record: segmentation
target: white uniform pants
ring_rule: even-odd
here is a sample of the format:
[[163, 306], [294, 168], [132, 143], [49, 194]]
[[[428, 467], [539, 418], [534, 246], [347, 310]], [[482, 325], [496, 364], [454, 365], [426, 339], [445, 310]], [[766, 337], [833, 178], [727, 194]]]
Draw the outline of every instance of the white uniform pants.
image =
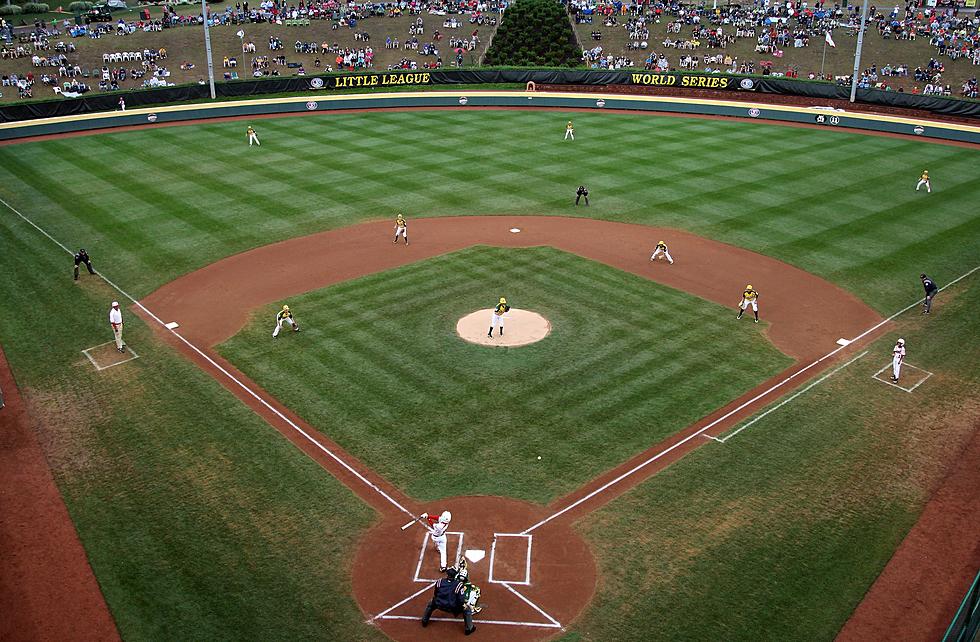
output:
[[743, 311], [747, 309], [750, 304], [754, 312], [758, 311], [757, 299], [749, 300], [743, 298], [742, 302], [740, 304], [740, 309]]
[[434, 547], [438, 550], [440, 557], [440, 568], [447, 568], [447, 538], [445, 534], [441, 535], [431, 535], [431, 540]]
[[494, 312], [491, 316], [490, 330], [499, 326], [502, 330], [504, 327], [504, 316], [495, 314]]
[[122, 337], [123, 333], [123, 325], [121, 324], [111, 326], [112, 327], [117, 350], [123, 350], [123, 341]]
[[251, 133], [250, 135], [249, 133], [249, 146], [252, 146], [254, 140], [254, 144], [259, 145], [260, 145], [260, 143], [255, 133]]
[[929, 181], [924, 179], [919, 181], [916, 187], [916, 191], [920, 191], [918, 190], [922, 187], [921, 186], [925, 185], [927, 189], [927, 192], [931, 193], [931, 187]]
[[573, 141], [574, 139], [574, 130], [572, 129], [566, 129], [564, 140], [568, 140], [570, 137]]
[[896, 381], [899, 377], [902, 363], [902, 358], [895, 356], [897, 357], [893, 357], [892, 369], [893, 371], [893, 377]]
[[285, 318], [277, 321], [276, 327], [273, 332], [272, 336], [277, 337], [284, 323], [288, 324], [291, 328], [295, 329], [295, 323], [293, 319], [289, 318]]
[[672, 258], [669, 253], [668, 250], [657, 247], [653, 253], [650, 260], [653, 261], [662, 253], [671, 265], [673, 262]]
[[407, 245], [408, 242], [407, 235], [407, 226], [397, 226], [395, 230], [394, 239], [396, 243], [397, 239], [401, 235], [405, 240]]

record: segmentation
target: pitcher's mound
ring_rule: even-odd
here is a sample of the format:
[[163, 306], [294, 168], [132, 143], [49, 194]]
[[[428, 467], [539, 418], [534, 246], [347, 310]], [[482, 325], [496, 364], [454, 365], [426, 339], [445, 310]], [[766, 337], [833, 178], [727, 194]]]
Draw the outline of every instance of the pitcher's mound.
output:
[[486, 336], [491, 324], [492, 309], [478, 310], [463, 317], [457, 322], [456, 331], [461, 338], [472, 343], [491, 346], [523, 346], [542, 340], [550, 333], [551, 326], [548, 320], [536, 312], [512, 308], [504, 317], [504, 336], [499, 336], [499, 329], [495, 329], [492, 338]]

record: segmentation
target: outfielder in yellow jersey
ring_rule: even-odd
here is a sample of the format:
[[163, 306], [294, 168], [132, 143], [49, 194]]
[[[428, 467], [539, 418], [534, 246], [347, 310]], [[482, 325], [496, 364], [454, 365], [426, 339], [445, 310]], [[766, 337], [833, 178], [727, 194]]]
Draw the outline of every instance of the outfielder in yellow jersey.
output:
[[574, 129], [572, 121], [568, 121], [566, 126], [566, 130], [564, 140], [568, 140], [570, 137], [574, 142]]
[[495, 327], [499, 327], [499, 336], [502, 336], [504, 332], [504, 326], [503, 315], [511, 309], [504, 297], [500, 297], [498, 304], [494, 307], [491, 318], [490, 328], [488, 332], [488, 338], [492, 338], [492, 332]]
[[739, 311], [736, 318], [740, 320], [744, 312], [751, 304], [755, 319], [755, 323], [759, 323], [758, 306], [757, 300], [758, 301], [759, 294], [750, 283], [743, 292], [741, 301], [739, 305]]
[[276, 338], [282, 328], [283, 324], [287, 324], [292, 328], [295, 333], [301, 331], [298, 325], [295, 321], [288, 305], [283, 305], [282, 309], [276, 314], [276, 326], [272, 334], [273, 338]]
[[928, 170], [923, 170], [918, 183], [917, 182], [916, 191], [918, 191], [925, 184], [928, 193], [931, 193], [931, 189]]
[[255, 145], [261, 145], [258, 139], [255, 131], [253, 127], [248, 126], [247, 130], [247, 134], [249, 146], [253, 146], [253, 141]]
[[398, 214], [395, 223], [395, 233], [393, 243], [397, 244], [399, 234], [405, 239], [405, 245], [410, 244], [407, 235], [407, 222], [402, 214]]

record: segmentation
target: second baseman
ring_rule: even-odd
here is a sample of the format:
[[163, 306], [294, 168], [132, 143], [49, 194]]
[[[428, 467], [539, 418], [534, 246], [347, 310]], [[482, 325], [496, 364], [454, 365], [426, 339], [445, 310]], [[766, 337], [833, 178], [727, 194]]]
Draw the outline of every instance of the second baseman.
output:
[[751, 304], [755, 319], [755, 323], [759, 323], [758, 308], [758, 302], [759, 293], [755, 290], [751, 284], [748, 284], [743, 292], [742, 299], [739, 305], [739, 311], [736, 318], [740, 320], [744, 312]]
[[673, 264], [673, 260], [668, 250], [666, 243], [662, 240], [657, 243], [654, 251], [650, 257], [650, 261], [654, 261], [661, 253], [668, 260], [669, 264]]

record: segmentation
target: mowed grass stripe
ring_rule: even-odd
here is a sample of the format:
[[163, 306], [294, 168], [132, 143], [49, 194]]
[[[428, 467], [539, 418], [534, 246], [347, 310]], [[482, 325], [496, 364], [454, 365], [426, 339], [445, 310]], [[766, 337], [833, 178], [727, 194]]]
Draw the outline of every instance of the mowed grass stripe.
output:
[[[552, 248], [508, 249], [475, 247], [390, 272], [368, 276], [289, 300], [306, 332], [270, 339], [270, 311], [218, 349], [273, 395], [405, 491], [422, 499], [467, 492], [513, 496], [544, 502], [678, 430], [697, 415], [734, 397], [790, 362], [744, 323], [737, 327], [726, 309]], [[514, 351], [467, 344], [454, 335], [455, 320], [475, 309], [490, 307], [503, 294], [514, 306], [542, 311], [553, 321], [553, 335], [541, 342]], [[705, 343], [719, 342], [719, 353], [734, 341], [753, 347], [752, 356], [734, 376], [719, 378], [700, 359]], [[672, 389], [683, 381], [700, 390], [703, 397], [689, 408], [672, 407]], [[470, 457], [448, 463], [440, 453], [471, 450], [482, 466], [471, 468]], [[530, 453], [541, 454], [548, 463], [529, 467]], [[302, 372], [303, 382], [296, 382], [293, 372]]]

